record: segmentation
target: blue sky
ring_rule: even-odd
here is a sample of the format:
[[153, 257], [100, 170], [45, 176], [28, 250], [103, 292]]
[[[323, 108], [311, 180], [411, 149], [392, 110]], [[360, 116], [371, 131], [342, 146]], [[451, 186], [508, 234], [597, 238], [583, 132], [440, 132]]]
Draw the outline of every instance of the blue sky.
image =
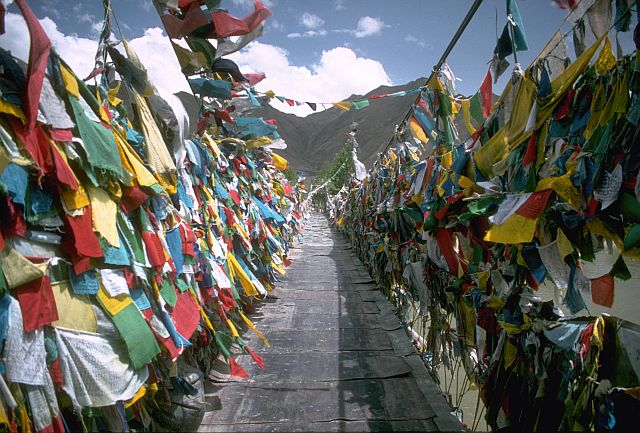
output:
[[[246, 71], [265, 70], [268, 79], [259, 85], [259, 91], [271, 88], [278, 94], [300, 100], [323, 101], [339, 100], [353, 93], [364, 93], [382, 84], [402, 84], [428, 74], [446, 46], [473, 0], [264, 0], [274, 15], [267, 20], [266, 32], [258, 41], [239, 54], [230, 56]], [[459, 79], [457, 86], [461, 93], [469, 95], [477, 90], [484, 76], [495, 45], [496, 35], [506, 22], [505, 0], [485, 0], [448, 60], [448, 64]], [[73, 1], [67, 0], [29, 0], [38, 18], [49, 17], [45, 29], [55, 28], [61, 41], [59, 49], [64, 56], [87, 56], [82, 49], [89, 50], [91, 41], [96, 39], [102, 16], [102, 2], [98, 0]], [[168, 67], [175, 64], [156, 45], [163, 43], [161, 30], [149, 31], [162, 25], [149, 0], [112, 0], [112, 5], [125, 38], [136, 41], [139, 53], [153, 76], [154, 62], [158, 63], [159, 81], [168, 82]], [[519, 53], [520, 64], [527, 66], [564, 20], [567, 12], [552, 4], [551, 0], [518, 0], [530, 46], [529, 52]], [[251, 0], [222, 0], [221, 6], [236, 16], [243, 16], [253, 8]], [[621, 36], [623, 46], [628, 50], [632, 45], [630, 32]], [[173, 78], [177, 87], [184, 88], [184, 81], [178, 76]], [[503, 86], [508, 73], [503, 76], [495, 91]], [[79, 44], [76, 49], [64, 48], [70, 42]], [[15, 4], [8, 9], [15, 12]], [[571, 45], [568, 52], [573, 56]]]

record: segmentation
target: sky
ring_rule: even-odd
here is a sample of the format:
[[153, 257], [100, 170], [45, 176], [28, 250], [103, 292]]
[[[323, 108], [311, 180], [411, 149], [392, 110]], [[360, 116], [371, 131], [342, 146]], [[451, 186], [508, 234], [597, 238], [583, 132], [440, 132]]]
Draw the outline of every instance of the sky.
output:
[[[266, 72], [267, 78], [255, 87], [260, 91], [273, 90], [276, 94], [300, 101], [319, 102], [337, 102], [354, 94], [363, 94], [381, 85], [399, 85], [428, 75], [450, 40], [473, 1], [462, 0], [262, 0], [274, 15], [267, 19], [264, 35], [238, 53], [228, 56], [238, 63], [243, 72]], [[59, 53], [82, 77], [91, 72], [103, 14], [101, 0], [28, 0]], [[112, 5], [120, 31], [136, 51], [149, 71], [151, 79], [158, 88], [170, 92], [188, 89], [159, 18], [150, 0], [112, 0]], [[498, 34], [506, 21], [505, 0], [485, 0], [446, 62], [457, 77], [457, 90], [464, 95], [472, 95], [477, 91], [487, 71]], [[530, 49], [517, 55], [523, 67], [529, 64], [563, 22], [566, 12], [553, 4], [551, 0], [518, 0]], [[26, 59], [28, 51], [26, 27], [15, 5], [9, 5], [7, 16], [7, 33], [0, 37], [0, 46], [11, 49], [14, 55]], [[221, 6], [239, 18], [253, 10], [253, 0], [222, 0]], [[307, 115], [312, 111], [307, 107], [292, 107], [274, 100], [275, 108], [301, 115]], [[632, 47], [631, 32], [621, 35], [623, 48]], [[497, 94], [509, 77], [507, 72], [493, 89]], [[570, 29], [565, 22], [563, 30]]]

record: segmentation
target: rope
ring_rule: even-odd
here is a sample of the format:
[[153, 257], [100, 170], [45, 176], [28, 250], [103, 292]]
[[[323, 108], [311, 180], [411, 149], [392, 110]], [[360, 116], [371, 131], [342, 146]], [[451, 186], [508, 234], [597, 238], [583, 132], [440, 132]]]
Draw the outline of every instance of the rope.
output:
[[310, 192], [308, 196], [303, 203], [303, 205], [309, 201], [315, 194], [315, 193], [324, 188], [329, 184], [346, 165], [346, 160], [334, 173], [330, 178], [321, 185]]
[[[439, 72], [442, 66], [453, 49], [480, 6], [483, 0], [475, 0], [475, 1], [467, 13], [439, 60], [426, 81], [424, 86], [426, 87]], [[419, 101], [422, 95], [422, 91], [413, 103], [411, 107], [405, 115], [401, 125], [405, 125], [412, 113], [415, 106]], [[385, 148], [384, 153], [388, 150], [397, 134], [394, 134]]]

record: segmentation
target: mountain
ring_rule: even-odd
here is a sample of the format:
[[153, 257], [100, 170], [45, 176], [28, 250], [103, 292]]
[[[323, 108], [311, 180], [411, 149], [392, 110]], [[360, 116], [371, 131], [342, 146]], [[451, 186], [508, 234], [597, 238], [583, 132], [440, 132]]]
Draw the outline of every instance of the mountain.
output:
[[[384, 150], [392, 137], [396, 126], [401, 122], [417, 96], [416, 92], [409, 95], [370, 100], [370, 106], [361, 110], [352, 109], [347, 111], [334, 107], [303, 117], [281, 112], [267, 104], [261, 107], [249, 110], [245, 115], [249, 117], [261, 117], [266, 120], [273, 119], [277, 122], [279, 133], [288, 145], [288, 149], [276, 151], [286, 158], [295, 170], [302, 170], [309, 176], [317, 175], [326, 163], [332, 161], [336, 153], [345, 146], [346, 135], [351, 129], [351, 122], [358, 121], [358, 132], [356, 138], [360, 146], [358, 152], [359, 158], [369, 169], [378, 157], [378, 153]], [[400, 86], [381, 86], [364, 95], [351, 95], [348, 100], [367, 98], [373, 95], [391, 93], [418, 88], [425, 84], [426, 78], [421, 78]], [[181, 99], [191, 118], [193, 126], [198, 116], [198, 106], [194, 96], [181, 91], [177, 96]], [[462, 122], [462, 116], [458, 116], [454, 122], [462, 138], [466, 137], [466, 130]], [[494, 101], [498, 98], [494, 95]]]
[[[268, 105], [252, 110], [247, 116], [277, 120], [278, 132], [287, 143], [288, 149], [276, 151], [289, 160], [290, 166], [311, 176], [318, 174], [325, 163], [332, 160], [335, 154], [345, 146], [346, 135], [351, 129], [351, 122], [358, 121], [358, 132], [356, 138], [360, 146], [358, 153], [361, 161], [368, 167], [372, 165], [380, 151], [384, 150], [392, 136], [396, 125], [401, 122], [417, 95], [415, 93], [404, 96], [370, 100], [370, 106], [361, 110], [352, 109], [348, 112], [335, 107], [303, 117], [299, 117], [292, 114], [284, 113]], [[384, 94], [413, 89], [423, 86], [427, 78], [420, 78], [412, 82], [398, 86], [381, 86], [364, 95], [353, 95], [346, 99], [351, 100], [365, 98], [375, 94]]]

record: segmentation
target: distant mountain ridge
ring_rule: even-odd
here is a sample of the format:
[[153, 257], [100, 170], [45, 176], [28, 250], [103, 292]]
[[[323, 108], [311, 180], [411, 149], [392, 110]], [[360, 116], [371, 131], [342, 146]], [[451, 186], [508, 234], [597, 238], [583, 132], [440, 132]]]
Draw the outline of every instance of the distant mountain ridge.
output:
[[[278, 126], [278, 132], [287, 143], [288, 149], [276, 151], [289, 160], [290, 166], [311, 176], [318, 174], [325, 163], [332, 160], [334, 156], [345, 144], [346, 135], [350, 130], [352, 121], [358, 122], [358, 133], [356, 137], [359, 144], [359, 158], [369, 168], [376, 159], [377, 154], [385, 148], [393, 134], [396, 125], [401, 122], [417, 95], [413, 93], [409, 95], [370, 100], [370, 107], [359, 110], [352, 108], [349, 112], [335, 107], [303, 117], [299, 117], [292, 114], [284, 113], [268, 105], [252, 110], [248, 115], [254, 117], [261, 117], [265, 119], [276, 119]], [[381, 86], [364, 95], [351, 95], [348, 100], [362, 99], [377, 94], [385, 94], [414, 89], [424, 85], [426, 78], [420, 78], [409, 83], [398, 86]]]
[[[250, 110], [245, 115], [251, 117], [259, 117], [276, 120], [279, 133], [288, 145], [288, 149], [276, 151], [286, 158], [295, 170], [302, 170], [309, 176], [317, 175], [325, 164], [333, 159], [337, 152], [345, 146], [346, 135], [350, 130], [352, 121], [358, 122], [358, 133], [356, 137], [359, 144], [359, 158], [369, 169], [377, 158], [378, 153], [384, 150], [393, 135], [395, 128], [402, 120], [416, 98], [416, 92], [403, 96], [397, 96], [370, 100], [370, 106], [361, 110], [352, 109], [347, 111], [334, 107], [304, 117], [282, 112], [266, 104], [261, 107]], [[387, 94], [419, 88], [424, 85], [426, 78], [421, 77], [411, 82], [397, 86], [381, 86], [363, 95], [353, 95], [345, 99], [352, 100], [362, 99], [378, 94]], [[198, 117], [198, 104], [191, 94], [180, 91], [177, 95], [185, 105], [194, 127]], [[462, 116], [458, 116], [454, 122], [460, 134], [464, 136], [467, 132], [462, 122]], [[494, 94], [494, 101], [498, 98]]]

